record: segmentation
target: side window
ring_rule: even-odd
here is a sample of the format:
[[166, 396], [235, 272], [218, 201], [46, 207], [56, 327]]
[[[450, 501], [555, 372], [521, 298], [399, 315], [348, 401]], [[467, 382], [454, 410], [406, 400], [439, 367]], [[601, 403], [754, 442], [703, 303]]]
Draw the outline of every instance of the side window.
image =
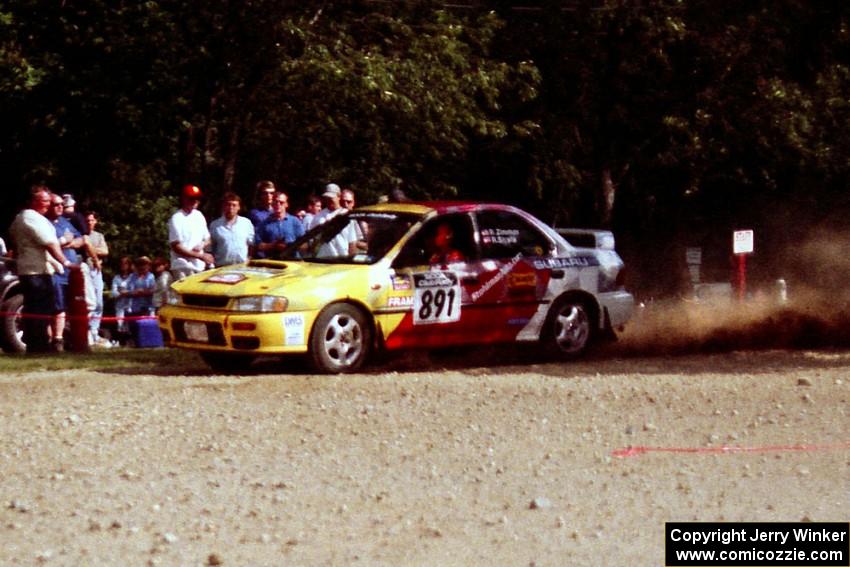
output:
[[420, 228], [418, 232], [407, 242], [394, 263], [396, 267], [423, 265], [438, 263], [450, 263], [474, 259], [477, 255], [474, 242], [472, 225], [470, 217], [465, 214], [449, 214], [439, 216], [430, 220]]
[[512, 258], [518, 255], [527, 256], [541, 256], [548, 253], [552, 245], [550, 241], [538, 229], [516, 214], [508, 211], [483, 211], [477, 214], [481, 238], [481, 247], [483, 259], [499, 259]]

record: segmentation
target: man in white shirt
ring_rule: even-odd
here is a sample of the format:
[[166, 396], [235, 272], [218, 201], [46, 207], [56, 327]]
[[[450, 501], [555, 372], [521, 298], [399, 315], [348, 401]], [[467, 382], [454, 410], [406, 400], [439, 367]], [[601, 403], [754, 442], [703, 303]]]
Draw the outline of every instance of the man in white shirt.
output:
[[34, 186], [31, 193], [30, 207], [20, 212], [14, 220], [10, 228], [10, 232], [15, 244], [17, 262], [17, 270], [24, 298], [23, 313], [34, 317], [24, 317], [22, 321], [23, 333], [23, 341], [27, 346], [27, 353], [50, 352], [50, 340], [48, 328], [56, 311], [56, 298], [52, 275], [57, 272], [61, 273], [70, 267], [70, 262], [65, 258], [53, 224], [45, 216], [50, 206], [52, 194], [46, 186]]
[[[317, 253], [317, 257], [342, 257], [356, 254], [359, 248], [358, 243], [363, 241], [363, 233], [356, 221], [351, 221], [341, 229], [334, 238], [323, 244]], [[331, 183], [326, 186], [325, 191], [321, 196], [324, 207], [312, 220], [310, 228], [320, 225], [339, 215], [348, 213], [349, 209], [341, 205], [342, 192], [338, 185]]]
[[222, 197], [222, 216], [212, 221], [209, 228], [211, 241], [211, 251], [214, 257], [216, 266], [222, 266], [246, 262], [251, 256], [255, 232], [254, 224], [246, 217], [240, 216], [241, 200], [239, 196], [229, 191]]
[[324, 193], [321, 195], [322, 209], [312, 217], [308, 226], [304, 227], [308, 230], [325, 222], [336, 215], [342, 213], [347, 212], [347, 210], [341, 207], [340, 198], [341, 200], [341, 191], [338, 185], [331, 183], [326, 186]]
[[214, 265], [215, 260], [212, 254], [204, 252], [210, 241], [210, 235], [205, 218], [201, 212], [197, 210], [202, 194], [199, 187], [192, 185], [185, 185], [181, 194], [181, 208], [173, 214], [168, 223], [168, 236], [171, 262], [170, 269], [175, 280], [203, 271], [209, 265]]

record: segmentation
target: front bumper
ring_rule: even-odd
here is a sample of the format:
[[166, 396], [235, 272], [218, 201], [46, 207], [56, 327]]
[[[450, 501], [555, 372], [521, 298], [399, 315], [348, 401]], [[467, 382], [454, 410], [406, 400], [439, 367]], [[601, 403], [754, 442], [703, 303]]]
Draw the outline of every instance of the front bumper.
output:
[[200, 351], [219, 352], [237, 352], [247, 354], [281, 354], [306, 352], [309, 335], [316, 313], [293, 312], [273, 313], [247, 313], [191, 308], [169, 305], [162, 308], [159, 313], [159, 326], [166, 343], [170, 346]]

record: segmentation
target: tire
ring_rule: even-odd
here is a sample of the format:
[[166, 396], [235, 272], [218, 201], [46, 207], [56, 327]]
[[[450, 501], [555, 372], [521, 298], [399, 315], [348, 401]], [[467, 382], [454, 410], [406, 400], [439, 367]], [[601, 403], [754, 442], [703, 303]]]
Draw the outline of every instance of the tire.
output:
[[218, 352], [200, 352], [201, 357], [206, 364], [216, 372], [224, 374], [239, 374], [248, 372], [254, 357], [250, 355]]
[[366, 318], [362, 311], [349, 304], [339, 303], [328, 307], [320, 314], [313, 326], [310, 339], [310, 358], [312, 365], [319, 373], [348, 373], [357, 370], [364, 362], [370, 353], [371, 339], [371, 331]]
[[587, 351], [594, 338], [594, 317], [586, 303], [578, 299], [569, 299], [559, 302], [554, 305], [548, 316], [542, 339], [544, 349], [550, 354], [563, 359], [571, 359], [580, 357]]
[[23, 334], [20, 315], [23, 310], [23, 294], [17, 294], [10, 297], [0, 305], [0, 309], [4, 313], [13, 313], [18, 314], [13, 316], [4, 316], [2, 319], [2, 327], [0, 327], [0, 339], [3, 351], [9, 353], [22, 353], [26, 352], [26, 346], [22, 339]]

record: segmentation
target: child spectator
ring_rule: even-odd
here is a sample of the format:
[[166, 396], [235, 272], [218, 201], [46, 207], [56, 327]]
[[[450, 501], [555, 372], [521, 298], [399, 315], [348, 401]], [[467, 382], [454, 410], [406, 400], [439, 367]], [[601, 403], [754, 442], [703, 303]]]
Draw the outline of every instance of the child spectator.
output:
[[152, 297], [154, 292], [155, 284], [155, 279], [150, 270], [151, 266], [151, 261], [149, 257], [145, 256], [141, 256], [134, 261], [135, 272], [129, 277], [130, 313], [135, 316], [147, 316], [153, 313]]
[[117, 329], [119, 334], [127, 334], [128, 328], [124, 316], [129, 314], [130, 308], [130, 279], [133, 274], [132, 269], [132, 258], [129, 256], [122, 256], [119, 262], [119, 273], [114, 276], [111, 285], [111, 293], [114, 300], [115, 308], [115, 312], [117, 319]]
[[104, 305], [103, 299], [104, 285], [102, 264], [109, 254], [109, 249], [103, 234], [95, 230], [99, 222], [98, 214], [92, 210], [84, 214], [89, 233], [87, 240], [95, 254], [87, 258], [86, 263], [91, 282], [92, 291], [94, 296], [94, 307], [91, 311], [89, 320], [90, 344], [94, 345], [101, 344], [100, 333], [99, 334]]
[[172, 277], [169, 270], [169, 262], [163, 258], [158, 257], [153, 260], [152, 266], [155, 282], [154, 292], [152, 298], [152, 302], [154, 309], [158, 311], [160, 307], [165, 304], [167, 291], [172, 281]]

